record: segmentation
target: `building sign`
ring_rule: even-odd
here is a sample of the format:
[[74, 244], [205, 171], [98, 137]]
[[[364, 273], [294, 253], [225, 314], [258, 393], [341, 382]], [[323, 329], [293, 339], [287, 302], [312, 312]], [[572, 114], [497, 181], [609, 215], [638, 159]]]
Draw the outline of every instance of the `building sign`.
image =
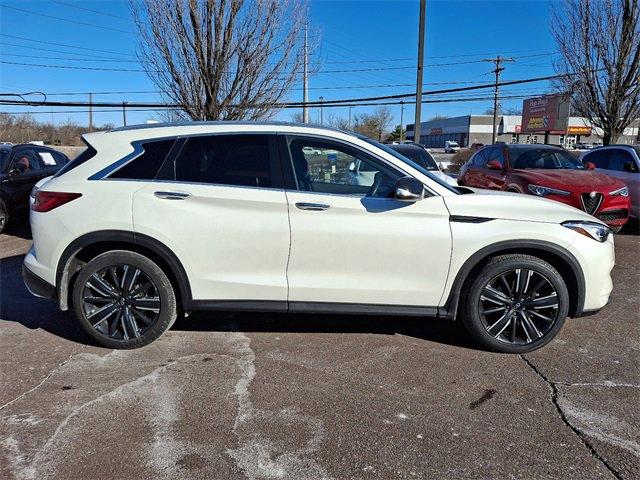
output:
[[441, 128], [431, 128], [430, 131], [430, 135], [441, 135], [443, 131], [443, 129]]
[[567, 134], [574, 135], [579, 135], [590, 136], [592, 132], [592, 128], [587, 126], [569, 126], [567, 129]]
[[567, 128], [569, 112], [569, 106], [570, 100], [568, 96], [557, 94], [527, 99], [523, 101], [523, 109], [521, 131], [530, 133], [558, 131], [563, 131]]
[[514, 128], [515, 133], [521, 133], [522, 129], [521, 125], [515, 125], [515, 130]]

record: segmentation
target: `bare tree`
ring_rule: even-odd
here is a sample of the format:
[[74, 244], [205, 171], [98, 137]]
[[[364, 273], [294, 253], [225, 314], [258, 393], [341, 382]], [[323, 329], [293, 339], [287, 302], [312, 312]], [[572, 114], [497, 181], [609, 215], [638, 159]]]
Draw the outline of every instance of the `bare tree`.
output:
[[383, 135], [387, 130], [393, 119], [393, 115], [388, 106], [381, 106], [374, 110], [373, 113], [367, 113], [355, 116], [354, 129], [355, 131], [376, 140], [381, 141], [383, 140]]
[[130, 7], [140, 35], [139, 59], [150, 77], [167, 100], [180, 106], [186, 117], [196, 120], [260, 119], [272, 115], [277, 106], [299, 78], [303, 65], [301, 50], [303, 39], [302, 33], [307, 14], [307, 4], [301, 0], [130, 0]]
[[575, 74], [562, 79], [563, 89], [571, 93], [577, 113], [589, 119], [591, 123], [604, 131], [603, 141], [605, 145], [615, 141], [629, 124], [640, 114], [640, 25], [638, 0], [565, 0], [562, 6], [553, 10], [551, 28], [562, 57], [555, 69], [561, 74], [568, 73]]

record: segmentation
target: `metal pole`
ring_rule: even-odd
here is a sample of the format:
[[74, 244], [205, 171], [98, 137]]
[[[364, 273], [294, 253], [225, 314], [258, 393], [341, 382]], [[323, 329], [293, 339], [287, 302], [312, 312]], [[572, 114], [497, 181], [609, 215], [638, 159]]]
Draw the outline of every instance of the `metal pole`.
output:
[[414, 143], [420, 143], [420, 132], [421, 112], [423, 77], [424, 44], [426, 8], [426, 0], [420, 0], [419, 36], [418, 41], [418, 60], [417, 69], [416, 92], [415, 118], [414, 129]]
[[323, 125], [323, 97], [321, 96], [319, 97], [320, 105], [320, 125]]
[[349, 115], [348, 128], [351, 129], [352, 127], [352, 106], [349, 106]]
[[126, 102], [123, 102], [122, 105], [123, 124], [125, 126], [127, 126], [126, 111]]
[[401, 106], [401, 114], [400, 133], [400, 142], [404, 141], [403, 140], [403, 119], [404, 105], [404, 101], [402, 101], [400, 102]]
[[308, 124], [309, 122], [309, 115], [307, 103], [308, 101], [308, 51], [307, 28], [307, 23], [305, 23], [304, 34], [304, 58], [303, 81], [303, 123]]
[[92, 93], [89, 93], [89, 124], [88, 128], [89, 132], [92, 132], [93, 130], [93, 120], [92, 101]]

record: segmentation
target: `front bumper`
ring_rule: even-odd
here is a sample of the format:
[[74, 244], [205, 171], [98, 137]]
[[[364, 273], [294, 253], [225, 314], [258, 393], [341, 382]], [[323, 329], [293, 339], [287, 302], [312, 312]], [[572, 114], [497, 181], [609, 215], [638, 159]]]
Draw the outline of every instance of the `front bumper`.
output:
[[[612, 196], [605, 194], [603, 200], [597, 211], [592, 214], [594, 217], [612, 227], [624, 226], [628, 221], [631, 205], [629, 197]], [[580, 199], [580, 194], [589, 192], [580, 192], [569, 195], [548, 195], [543, 198], [545, 198], [557, 201], [571, 206], [580, 210], [585, 211]]]
[[22, 275], [25, 285], [31, 294], [37, 297], [51, 299], [56, 299], [56, 288], [35, 274], [24, 265], [22, 267]]

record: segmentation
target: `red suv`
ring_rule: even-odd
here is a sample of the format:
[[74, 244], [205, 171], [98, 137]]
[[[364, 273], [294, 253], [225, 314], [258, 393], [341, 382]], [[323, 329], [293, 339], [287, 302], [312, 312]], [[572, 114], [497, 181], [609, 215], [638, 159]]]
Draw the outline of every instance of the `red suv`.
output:
[[627, 222], [630, 208], [629, 188], [621, 181], [601, 173], [593, 172], [593, 165], [583, 166], [579, 160], [562, 148], [550, 145], [502, 144], [486, 147], [475, 153], [461, 169], [458, 184], [466, 186], [531, 194], [562, 202], [585, 211], [606, 223], [617, 233]]

